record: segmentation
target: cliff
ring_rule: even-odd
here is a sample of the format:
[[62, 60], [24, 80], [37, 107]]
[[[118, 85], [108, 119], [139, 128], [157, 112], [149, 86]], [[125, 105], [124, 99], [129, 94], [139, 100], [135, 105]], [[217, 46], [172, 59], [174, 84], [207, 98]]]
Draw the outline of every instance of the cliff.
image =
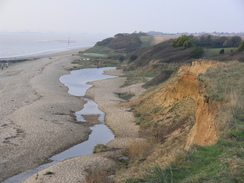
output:
[[[185, 65], [180, 68], [178, 72], [175, 76], [165, 83], [160, 85], [155, 89], [147, 93], [143, 96], [137, 100], [129, 104], [135, 106], [134, 112], [138, 115], [151, 116], [149, 117], [145, 117], [139, 124], [143, 127], [145, 122], [149, 120], [155, 124], [161, 124], [161, 126], [170, 125], [170, 123], [168, 119], [172, 117], [171, 115], [180, 115], [182, 119], [177, 121], [185, 126], [190, 124], [180, 121], [190, 116], [187, 115], [194, 113], [194, 122], [192, 127], [189, 133], [185, 144], [186, 148], [189, 148], [191, 144], [206, 145], [215, 143], [217, 139], [217, 128], [214, 122], [215, 115], [218, 111], [219, 107], [217, 102], [211, 100], [206, 97], [204, 89], [204, 84], [198, 81], [197, 76], [203, 73], [210, 67], [214, 67], [220, 64], [209, 61], [194, 61], [191, 66]], [[166, 133], [167, 136], [175, 130], [172, 131]], [[180, 125], [176, 129], [181, 128]], [[192, 123], [192, 121], [188, 123]], [[161, 130], [165, 130], [165, 128]], [[163, 133], [165, 136], [165, 132]]]
[[[198, 75], [203, 73], [210, 67], [215, 67], [219, 65], [219, 63], [208, 61], [195, 61], [190, 65], [181, 66], [177, 73], [164, 83], [158, 86], [148, 90], [145, 94], [136, 100], [123, 105], [130, 105], [137, 118], [136, 122], [141, 128], [140, 133], [142, 137], [149, 139], [151, 144], [150, 146], [152, 150], [147, 157], [144, 157], [145, 161], [139, 162], [141, 169], [158, 164], [161, 166], [166, 166], [178, 156], [177, 154], [184, 149], [187, 150], [191, 148], [194, 144], [203, 146], [216, 143], [218, 139], [218, 129], [215, 123], [215, 116], [218, 112], [219, 108], [219, 103], [208, 98], [205, 93], [205, 85], [198, 80]], [[131, 167], [128, 172], [136, 172], [140, 172], [135, 167]], [[152, 141], [156, 142], [154, 145]]]

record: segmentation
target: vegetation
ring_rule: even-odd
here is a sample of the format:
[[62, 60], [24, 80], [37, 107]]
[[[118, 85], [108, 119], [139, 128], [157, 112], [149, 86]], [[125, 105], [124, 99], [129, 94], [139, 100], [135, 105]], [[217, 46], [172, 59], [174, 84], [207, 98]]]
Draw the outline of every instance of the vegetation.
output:
[[202, 57], [204, 53], [203, 48], [199, 47], [197, 48], [196, 48], [190, 53], [190, 57], [193, 58], [197, 59]]
[[244, 49], [244, 42], [243, 40], [240, 46], [239, 46], [237, 50], [239, 51], [243, 51]]
[[128, 101], [134, 96], [136, 96], [132, 93], [124, 92], [126, 93], [115, 93], [119, 96], [118, 97], [124, 100]]
[[211, 68], [206, 73], [199, 76], [199, 80], [205, 84], [206, 88], [207, 96], [213, 100], [217, 100], [221, 99], [222, 107], [217, 119], [221, 132], [219, 140], [215, 145], [207, 146], [195, 146], [189, 151], [181, 151], [176, 155], [175, 160], [165, 167], [164, 167], [159, 164], [154, 164], [153, 166], [149, 166], [140, 176], [127, 178], [124, 182], [128, 183], [157, 182], [173, 182], [177, 183], [200, 182], [242, 182], [243, 178], [244, 164], [244, 117], [243, 113], [244, 107], [244, 81], [243, 77], [244, 67], [243, 63], [234, 62], [232, 63], [225, 64], [217, 68]]
[[211, 68], [206, 74], [202, 75], [199, 76], [199, 79], [207, 85], [206, 91], [208, 97], [213, 99], [215, 100], [222, 101], [229, 104], [231, 111], [228, 112], [232, 113], [229, 115], [234, 115], [234, 119], [240, 120], [244, 120], [244, 112], [243, 114], [244, 106], [244, 77], [243, 79], [244, 71], [244, 63], [233, 62], [233, 63], [226, 64], [215, 69]]
[[[208, 58], [213, 58], [211, 57], [217, 56], [219, 55], [221, 50], [223, 50], [223, 48], [207, 48], [206, 50], [205, 48], [204, 56]], [[224, 53], [229, 55], [234, 54], [237, 48], [231, 47], [229, 48], [224, 48]]]
[[117, 52], [121, 53], [125, 52], [126, 53], [134, 51], [142, 45], [142, 42], [140, 38], [141, 37], [136, 34], [118, 34], [113, 37], [115, 38], [108, 38], [102, 41], [97, 43], [95, 46], [101, 46], [109, 48], [114, 50]]
[[104, 152], [108, 150], [108, 147], [106, 145], [102, 144], [97, 144], [99, 145], [96, 145], [93, 151], [93, 153], [95, 153]]
[[170, 78], [175, 71], [176, 70], [171, 69], [173, 70], [167, 69], [165, 69], [161, 71], [157, 76], [153, 77], [154, 78], [150, 80], [143, 85], [144, 88], [148, 88], [154, 86], [155, 86], [166, 81], [166, 80]]
[[215, 48], [223, 48], [234, 47], [238, 47], [241, 43], [241, 37], [237, 36], [228, 37], [224, 36], [219, 36], [207, 35], [203, 35], [199, 37], [194, 37], [194, 39], [196, 46], [200, 47]]
[[77, 66], [74, 66], [73, 69], [74, 70], [85, 68], [92, 68], [109, 67], [116, 67], [118, 66], [120, 61], [118, 60], [113, 59], [111, 58], [107, 58], [105, 59], [104, 57], [96, 58], [86, 58], [82, 57], [84, 58], [74, 60], [72, 63], [75, 64], [77, 64]]
[[182, 35], [182, 36], [178, 38], [174, 41], [173, 40], [172, 46], [177, 47], [182, 47], [182, 49], [184, 49], [188, 48], [193, 47], [195, 43], [194, 42], [194, 41], [191, 37], [186, 35]]
[[92, 169], [94, 170], [87, 170], [87, 173], [85, 177], [85, 182], [88, 183], [114, 183], [113, 179], [108, 176], [112, 173], [110, 171], [102, 170]]
[[53, 175], [54, 173], [55, 172], [48, 171], [43, 175]]
[[[82, 58], [88, 58], [91, 60], [78, 60], [77, 62], [84, 68], [87, 62], [95, 67], [103, 66], [111, 63], [122, 66], [126, 74], [127, 80], [124, 86], [137, 83], [145, 83], [143, 87], [148, 88], [147, 92], [143, 95], [143, 100], [139, 100], [134, 103], [131, 110], [134, 114], [136, 118], [135, 123], [140, 126], [140, 135], [146, 140], [132, 142], [125, 153], [129, 159], [123, 162], [123, 171], [129, 169], [131, 177], [124, 179], [125, 183], [158, 182], [240, 182], [243, 180], [244, 153], [243, 149], [244, 137], [244, 131], [243, 127], [244, 117], [243, 113], [244, 109], [244, 62], [244, 44], [238, 36], [230, 37], [219, 37], [210, 35], [206, 35], [198, 37], [184, 35], [175, 40], [169, 40], [152, 46], [152, 39], [146, 35], [130, 34], [118, 34], [113, 38], [109, 38], [97, 43], [97, 45], [85, 52], [81, 53]], [[172, 105], [164, 107], [162, 96], [164, 92], [163, 87], [177, 80], [181, 76], [175, 74], [179, 67], [184, 64], [190, 64], [193, 60], [204, 57], [210, 59], [225, 61], [221, 66], [209, 69], [206, 73], [198, 76], [198, 80], [203, 83], [206, 91], [206, 99], [213, 101], [218, 102], [221, 107], [219, 112], [216, 116], [216, 125], [219, 131], [219, 139], [216, 144], [203, 147], [199, 146], [195, 146], [187, 151], [182, 149], [187, 135], [195, 122], [195, 118], [196, 101], [190, 97], [186, 97]], [[108, 172], [92, 171], [87, 173], [87, 182], [95, 180], [98, 182], [102, 180], [100, 177], [106, 178], [105, 182], [113, 181], [108, 178]], [[165, 164], [160, 158], [164, 157], [168, 153], [174, 153], [171, 163]], [[129, 100], [133, 95], [130, 93], [117, 93], [117, 95], [125, 100]], [[95, 151], [100, 152], [106, 151], [107, 147], [103, 145], [99, 145]], [[177, 136], [172, 137], [172, 133], [177, 133]], [[95, 51], [98, 55], [92, 55]], [[241, 62], [235, 62], [232, 60], [238, 60]], [[129, 47], [126, 43], [131, 43]]]
[[224, 48], [223, 50], [222, 48], [219, 53], [220, 54], [224, 54], [225, 52]]
[[172, 46], [171, 45], [172, 40], [169, 40], [149, 47], [143, 48], [141, 48], [134, 52], [126, 55], [126, 60], [128, 60], [128, 65], [125, 70], [134, 70], [139, 68], [143, 68], [147, 69], [148, 67], [146, 66], [150, 65], [153, 70], [158, 72], [159, 71], [165, 67], [165, 63], [181, 63], [190, 62], [190, 54], [193, 49], [193, 48], [186, 49], [182, 50], [181, 48], [176, 48]]

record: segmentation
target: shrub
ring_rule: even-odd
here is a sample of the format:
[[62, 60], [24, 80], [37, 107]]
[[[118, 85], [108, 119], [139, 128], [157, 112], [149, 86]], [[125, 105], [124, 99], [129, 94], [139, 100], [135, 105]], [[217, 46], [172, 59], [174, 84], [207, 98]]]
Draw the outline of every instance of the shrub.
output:
[[225, 52], [224, 48], [223, 50], [222, 48], [219, 53], [220, 54], [224, 54]]
[[127, 92], [123, 93], [114, 93], [118, 95], [118, 97], [127, 101], [128, 101], [134, 96], [136, 96], [134, 94]]
[[131, 62], [132, 62], [137, 59], [137, 55], [132, 55], [129, 60]]
[[106, 145], [102, 144], [97, 144], [99, 145], [96, 145], [93, 151], [93, 153], [105, 152], [108, 148]]
[[190, 57], [193, 58], [197, 59], [202, 57], [204, 53], [203, 48], [199, 47], [197, 48], [196, 48], [190, 53]]
[[135, 141], [137, 140], [134, 141], [129, 145], [127, 154], [130, 159], [131, 162], [137, 161], [141, 161], [145, 160], [145, 159], [151, 151], [153, 146], [152, 144], [146, 141]]
[[97, 170], [93, 168], [94, 169], [88, 170], [87, 169], [87, 173], [85, 177], [85, 182], [88, 183], [114, 183], [113, 179], [109, 177], [110, 172], [105, 170]]
[[54, 174], [54, 172], [48, 171], [43, 175], [50, 175]]

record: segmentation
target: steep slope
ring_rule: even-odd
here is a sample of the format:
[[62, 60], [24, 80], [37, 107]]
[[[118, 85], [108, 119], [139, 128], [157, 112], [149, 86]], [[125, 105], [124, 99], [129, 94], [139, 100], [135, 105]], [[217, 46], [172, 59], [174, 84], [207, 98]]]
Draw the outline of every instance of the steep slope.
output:
[[[128, 174], [132, 172], [139, 172], [149, 166], [153, 166], [156, 164], [160, 164], [160, 166], [164, 166], [176, 158], [177, 154], [184, 149], [189, 149], [193, 144], [200, 145], [208, 145], [216, 143], [218, 136], [218, 131], [215, 122], [215, 116], [217, 113], [219, 108], [219, 104], [207, 98], [205, 94], [205, 87], [202, 83], [198, 81], [198, 75], [205, 72], [210, 67], [215, 67], [219, 65], [219, 63], [208, 61], [195, 61], [190, 65], [183, 65], [174, 76], [164, 83], [148, 91], [138, 99], [129, 103], [122, 105], [127, 105], [131, 106], [138, 120], [136, 122], [141, 128], [141, 136], [150, 140], [151, 145], [150, 148], [151, 154], [146, 157], [144, 161], [137, 162], [140, 166], [140, 170], [134, 167], [129, 169]], [[152, 139], [156, 143], [152, 144]], [[155, 149], [152, 152], [151, 149]]]
[[130, 103], [138, 119], [136, 123], [140, 125], [142, 137], [149, 139], [150, 146], [145, 150], [150, 152], [147, 156], [142, 157], [138, 160], [130, 161], [128, 170], [123, 176], [127, 176], [132, 179], [127, 179], [129, 183], [139, 182], [240, 182], [243, 178], [243, 131], [243, 95], [244, 91], [243, 78], [244, 64], [237, 62], [220, 63], [209, 61], [196, 61], [189, 65], [182, 66], [179, 70], [178, 73], [162, 84], [147, 91], [142, 97], [137, 100]]
[[[163, 117], [169, 118], [169, 113], [172, 113], [178, 104], [179, 106], [181, 103], [186, 112], [187, 110], [191, 111], [195, 114], [196, 122], [188, 136], [186, 146], [188, 147], [192, 144], [204, 145], [209, 144], [216, 142], [217, 138], [217, 133], [216, 128], [214, 124], [214, 117], [218, 110], [218, 104], [206, 98], [204, 91], [204, 86], [197, 80], [198, 74], [204, 73], [209, 67], [217, 66], [218, 64], [214, 62], [208, 61], [194, 61], [191, 66], [185, 65], [180, 68], [177, 75], [166, 83], [159, 86], [151, 92], [149, 92], [139, 99], [130, 104], [137, 106], [133, 109], [138, 116], [142, 115], [146, 116], [150, 115], [150, 119], [145, 117], [145, 119], [139, 123], [142, 127], [145, 126], [146, 121], [150, 120], [154, 123], [165, 123], [165, 118]], [[195, 103], [195, 107], [182, 104], [190, 100]], [[184, 112], [180, 112], [182, 113], [177, 115], [185, 116]], [[183, 109], [177, 109], [179, 111]]]

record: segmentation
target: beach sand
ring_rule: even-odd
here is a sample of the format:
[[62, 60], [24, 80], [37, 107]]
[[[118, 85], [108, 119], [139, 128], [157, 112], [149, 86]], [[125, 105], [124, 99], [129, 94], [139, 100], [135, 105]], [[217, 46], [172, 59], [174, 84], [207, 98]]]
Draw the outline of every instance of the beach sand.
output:
[[0, 70], [0, 159], [0, 182], [9, 177], [29, 169], [34, 168], [43, 163], [52, 155], [62, 151], [66, 148], [86, 140], [87, 134], [91, 131], [87, 128], [74, 122], [73, 111], [77, 111], [82, 109], [84, 103], [80, 98], [72, 96], [67, 93], [67, 88], [59, 80], [60, 75], [68, 74], [68, 68], [71, 67], [71, 62], [73, 51], [53, 55], [35, 60], [9, 65], [8, 69]]
[[[0, 158], [1, 162], [0, 173], [0, 177], [6, 178], [22, 171], [33, 168], [42, 163], [49, 157], [67, 147], [82, 141], [86, 138], [89, 131], [87, 128], [73, 122], [72, 111], [79, 111], [84, 103], [79, 99], [68, 94], [66, 89], [57, 79], [62, 75], [67, 73], [66, 68], [71, 67], [70, 62], [72, 58], [71, 54], [63, 55], [47, 58], [43, 58], [39, 60], [26, 63], [17, 64], [9, 68], [9, 70], [0, 73], [1, 80], [0, 84], [1, 108], [5, 105], [5, 109], [0, 114], [5, 117], [1, 121], [0, 133], [1, 135], [1, 149]], [[67, 159], [44, 170], [27, 179], [25, 183], [41, 182], [46, 183], [60, 183], [85, 182], [85, 176], [88, 170], [112, 169], [116, 169], [117, 165], [113, 159], [122, 156], [124, 149], [132, 141], [139, 140], [138, 135], [138, 127], [133, 123], [134, 119], [133, 115], [128, 108], [119, 105], [123, 100], [118, 98], [115, 92], [131, 92], [140, 95], [143, 91], [140, 84], [135, 85], [125, 88], [121, 88], [126, 79], [125, 77], [117, 77], [108, 79], [92, 82], [93, 87], [88, 90], [86, 95], [94, 100], [98, 105], [101, 110], [105, 112], [105, 121], [115, 134], [116, 138], [107, 144], [110, 148], [119, 149], [117, 150]], [[114, 70], [110, 71], [106, 71], [107, 74], [119, 76], [123, 74], [121, 70]], [[45, 175], [46, 172], [52, 172], [55, 174]]]
[[[117, 150], [100, 153], [84, 156], [67, 159], [38, 173], [31, 177], [27, 179], [24, 183], [32, 183], [34, 182], [39, 183], [43, 182], [48, 183], [57, 183], [55, 182], [64, 183], [77, 183], [75, 182], [85, 183], [85, 177], [88, 172], [93, 171], [110, 170], [114, 170], [119, 167], [114, 160], [119, 157], [124, 157], [123, 153], [126, 147], [128, 147], [129, 143], [133, 142], [136, 140], [142, 140], [138, 136], [138, 127], [133, 123], [134, 117], [132, 113], [127, 111], [130, 110], [126, 107], [122, 107], [118, 104], [125, 101], [117, 97], [115, 93], [122, 92], [130, 92], [135, 93], [137, 97], [144, 91], [141, 87], [142, 84], [139, 84], [124, 88], [120, 88], [124, 83], [126, 79], [125, 77], [117, 77], [108, 79], [96, 81], [89, 83], [94, 86], [87, 90], [86, 96], [93, 99], [98, 105], [100, 110], [105, 111], [105, 121], [108, 126], [112, 129], [116, 137], [116, 138], [108, 143], [107, 146], [112, 149], [117, 149]], [[123, 75], [122, 70], [109, 70], [104, 73], [111, 75], [119, 76]], [[47, 172], [51, 172], [55, 174], [50, 175], [46, 175]]]

